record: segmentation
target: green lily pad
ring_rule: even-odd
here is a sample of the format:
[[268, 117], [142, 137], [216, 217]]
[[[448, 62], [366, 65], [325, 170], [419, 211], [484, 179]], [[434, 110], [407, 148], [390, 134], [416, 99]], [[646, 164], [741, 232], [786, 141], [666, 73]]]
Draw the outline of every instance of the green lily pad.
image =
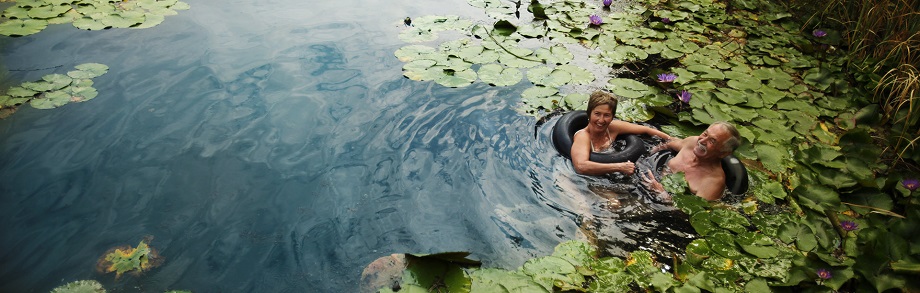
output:
[[50, 293], [105, 293], [106, 291], [100, 283], [94, 280], [79, 280], [54, 288]]
[[[399, 39], [406, 42], [413, 43], [425, 42], [432, 41], [438, 38], [438, 33], [429, 29], [425, 29], [415, 26], [417, 27], [411, 27], [402, 31], [399, 35]], [[75, 24], [76, 27], [76, 21]]]
[[542, 65], [542, 62], [541, 62], [533, 56], [533, 52], [528, 49], [513, 47], [515, 48], [508, 48], [508, 52], [503, 51], [499, 51], [499, 62], [506, 66], [510, 67], [519, 68], [530, 68]]
[[567, 108], [572, 110], [579, 109], [584, 109], [586, 108], [589, 97], [587, 94], [581, 93], [571, 93], [573, 94], [566, 95], [563, 99], [564, 103]]
[[433, 60], [423, 59], [420, 60], [414, 60], [408, 63], [403, 66], [404, 76], [412, 80], [421, 81], [434, 80], [440, 76], [439, 72], [432, 67], [438, 63]]
[[711, 213], [711, 217], [712, 221], [716, 223], [720, 227], [731, 231], [737, 233], [741, 233], [747, 231], [747, 227], [751, 225], [746, 218], [738, 212], [732, 211], [725, 209], [714, 209]]
[[513, 68], [506, 68], [498, 64], [487, 64], [480, 67], [478, 74], [479, 78], [484, 82], [494, 86], [510, 86], [519, 83], [522, 79], [523, 75], [519, 69]]
[[559, 284], [561, 289], [576, 286], [580, 286], [585, 280], [583, 275], [577, 273], [575, 266], [566, 260], [562, 258], [550, 256], [528, 260], [523, 266], [521, 271], [527, 275], [533, 277], [533, 280], [540, 284], [548, 291], [552, 291], [554, 284]]
[[549, 87], [558, 87], [568, 83], [571, 79], [571, 75], [566, 71], [551, 69], [543, 66], [528, 70], [527, 75], [528, 79], [534, 84]]
[[544, 60], [546, 64], [562, 65], [568, 63], [573, 60], [574, 56], [569, 50], [564, 47], [560, 45], [555, 45], [547, 49], [545, 48], [540, 48], [535, 51], [536, 59]]
[[28, 17], [35, 19], [45, 19], [57, 17], [63, 14], [72, 9], [70, 5], [63, 5], [65, 6], [57, 5], [43, 5], [43, 6], [31, 8], [28, 13]]
[[570, 84], [582, 85], [586, 85], [592, 83], [595, 79], [594, 74], [587, 70], [581, 67], [568, 64], [556, 66], [556, 70], [559, 70], [567, 72], [570, 74], [571, 78]]
[[482, 46], [474, 45], [475, 46], [470, 46], [460, 49], [459, 57], [463, 58], [465, 61], [476, 64], [486, 64], [494, 62], [498, 60], [500, 54], [494, 50], [488, 49]]
[[444, 86], [449, 87], [464, 87], [469, 85], [473, 83], [477, 78], [476, 72], [471, 69], [467, 68], [462, 69], [458, 70], [450, 68], [444, 68], [440, 70], [441, 75], [436, 78], [435, 82]]
[[404, 62], [408, 62], [421, 59], [432, 59], [427, 56], [437, 53], [436, 49], [428, 46], [422, 45], [409, 45], [401, 48], [396, 51], [395, 55], [400, 61]]
[[690, 221], [691, 225], [698, 234], [705, 236], [709, 234], [714, 231], [718, 231], [719, 230], [712, 221], [710, 212], [706, 211], [702, 212], [698, 212], [694, 214], [690, 217]]
[[30, 35], [39, 32], [47, 27], [48, 23], [46, 20], [30, 19], [12, 19], [0, 24], [0, 34], [13, 37]]
[[69, 76], [75, 78], [93, 78], [105, 74], [110, 69], [107, 65], [96, 63], [85, 63], [75, 66], [75, 68], [86, 73], [92, 74], [94, 76], [88, 76], [85, 74], [79, 77]]
[[548, 110], [555, 108], [558, 104], [561, 97], [556, 96], [557, 88], [540, 86], [536, 86], [524, 90], [521, 95], [523, 102], [533, 110], [543, 109]]
[[19, 86], [14, 86], [16, 87], [11, 87], [7, 92], [6, 94], [11, 96], [12, 97], [25, 97], [30, 98], [37, 94], [38, 94], [38, 92], [33, 90], [27, 89], [23, 87]]
[[90, 87], [71, 87], [69, 92], [71, 96], [71, 102], [82, 102], [93, 99], [98, 95], [98, 91], [94, 88]]
[[470, 292], [543, 292], [547, 293], [551, 292], [541, 285], [537, 283], [530, 277], [520, 272], [497, 269], [478, 269], [469, 274], [472, 281]]
[[31, 106], [37, 109], [50, 109], [62, 106], [70, 102], [71, 100], [71, 96], [65, 92], [59, 91], [53, 91], [55, 92], [50, 92], [43, 95], [41, 97], [32, 99], [30, 103]]
[[165, 16], [161, 14], [149, 13], [145, 13], [143, 22], [130, 28], [134, 29], [138, 29], [149, 28], [160, 24], [165, 20]]
[[649, 93], [650, 87], [638, 81], [632, 79], [620, 78], [613, 78], [608, 81], [607, 88], [611, 90], [615, 94], [623, 97], [630, 98], [639, 98]]
[[11, 19], [27, 19], [29, 18], [28, 14], [29, 8], [22, 7], [18, 6], [11, 6], [2, 12], [0, 16]]
[[127, 28], [144, 23], [146, 19], [143, 13], [129, 13], [125, 12], [121, 14], [111, 14], [102, 19], [101, 18], [102, 23], [109, 27], [120, 28]]
[[638, 103], [639, 99], [624, 99], [620, 98], [618, 104], [616, 117], [625, 121], [634, 122], [642, 122], [650, 120], [655, 116], [654, 112], [649, 110], [643, 105]]

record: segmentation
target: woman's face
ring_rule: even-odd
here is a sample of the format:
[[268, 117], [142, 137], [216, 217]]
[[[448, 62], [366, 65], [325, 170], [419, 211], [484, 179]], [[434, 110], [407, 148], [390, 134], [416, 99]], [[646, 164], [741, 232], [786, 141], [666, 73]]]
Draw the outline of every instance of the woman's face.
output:
[[613, 117], [613, 113], [610, 105], [604, 104], [596, 107], [591, 111], [589, 121], [589, 127], [592, 127], [596, 130], [602, 130], [607, 128], [611, 122]]

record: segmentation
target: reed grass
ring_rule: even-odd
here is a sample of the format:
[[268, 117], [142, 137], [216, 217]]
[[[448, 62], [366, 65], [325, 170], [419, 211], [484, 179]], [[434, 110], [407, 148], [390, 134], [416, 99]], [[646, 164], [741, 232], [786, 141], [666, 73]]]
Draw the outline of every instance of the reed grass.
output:
[[[864, 76], [874, 76], [856, 80], [869, 83], [868, 87], [873, 89], [871, 101], [880, 104], [882, 111], [880, 124], [893, 126], [897, 136], [892, 150], [902, 159], [906, 151], [920, 152], [920, 121], [920, 56], [920, 0], [830, 0], [821, 7], [817, 7], [806, 21], [803, 28], [829, 28], [839, 30], [850, 68]], [[787, 3], [787, 7], [803, 8], [813, 4], [809, 1], [792, 0]]]

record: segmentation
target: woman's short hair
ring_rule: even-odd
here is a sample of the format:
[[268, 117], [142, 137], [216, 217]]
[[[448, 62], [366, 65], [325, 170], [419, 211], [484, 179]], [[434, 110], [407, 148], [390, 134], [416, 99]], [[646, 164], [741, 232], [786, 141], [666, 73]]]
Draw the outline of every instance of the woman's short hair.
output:
[[587, 112], [590, 114], [597, 106], [604, 105], [609, 105], [611, 109], [613, 114], [615, 115], [617, 107], [618, 102], [616, 98], [613, 94], [607, 92], [601, 91], [596, 91], [591, 94], [589, 99], [588, 104]]

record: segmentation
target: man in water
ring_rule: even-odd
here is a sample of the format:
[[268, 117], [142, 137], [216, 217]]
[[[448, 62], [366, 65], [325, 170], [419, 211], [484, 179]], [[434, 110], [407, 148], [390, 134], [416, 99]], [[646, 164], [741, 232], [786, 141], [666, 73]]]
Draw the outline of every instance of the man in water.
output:
[[[678, 151], [677, 155], [668, 162], [669, 169], [673, 172], [683, 172], [690, 189], [696, 195], [710, 201], [720, 199], [724, 194], [726, 176], [721, 166], [721, 159], [731, 154], [740, 144], [741, 139], [738, 130], [732, 125], [726, 122], [716, 122], [711, 125], [699, 136], [670, 140], [652, 151], [667, 149]], [[660, 198], [664, 200], [670, 200], [670, 196], [656, 179], [650, 170], [643, 178], [649, 190], [658, 193]]]

